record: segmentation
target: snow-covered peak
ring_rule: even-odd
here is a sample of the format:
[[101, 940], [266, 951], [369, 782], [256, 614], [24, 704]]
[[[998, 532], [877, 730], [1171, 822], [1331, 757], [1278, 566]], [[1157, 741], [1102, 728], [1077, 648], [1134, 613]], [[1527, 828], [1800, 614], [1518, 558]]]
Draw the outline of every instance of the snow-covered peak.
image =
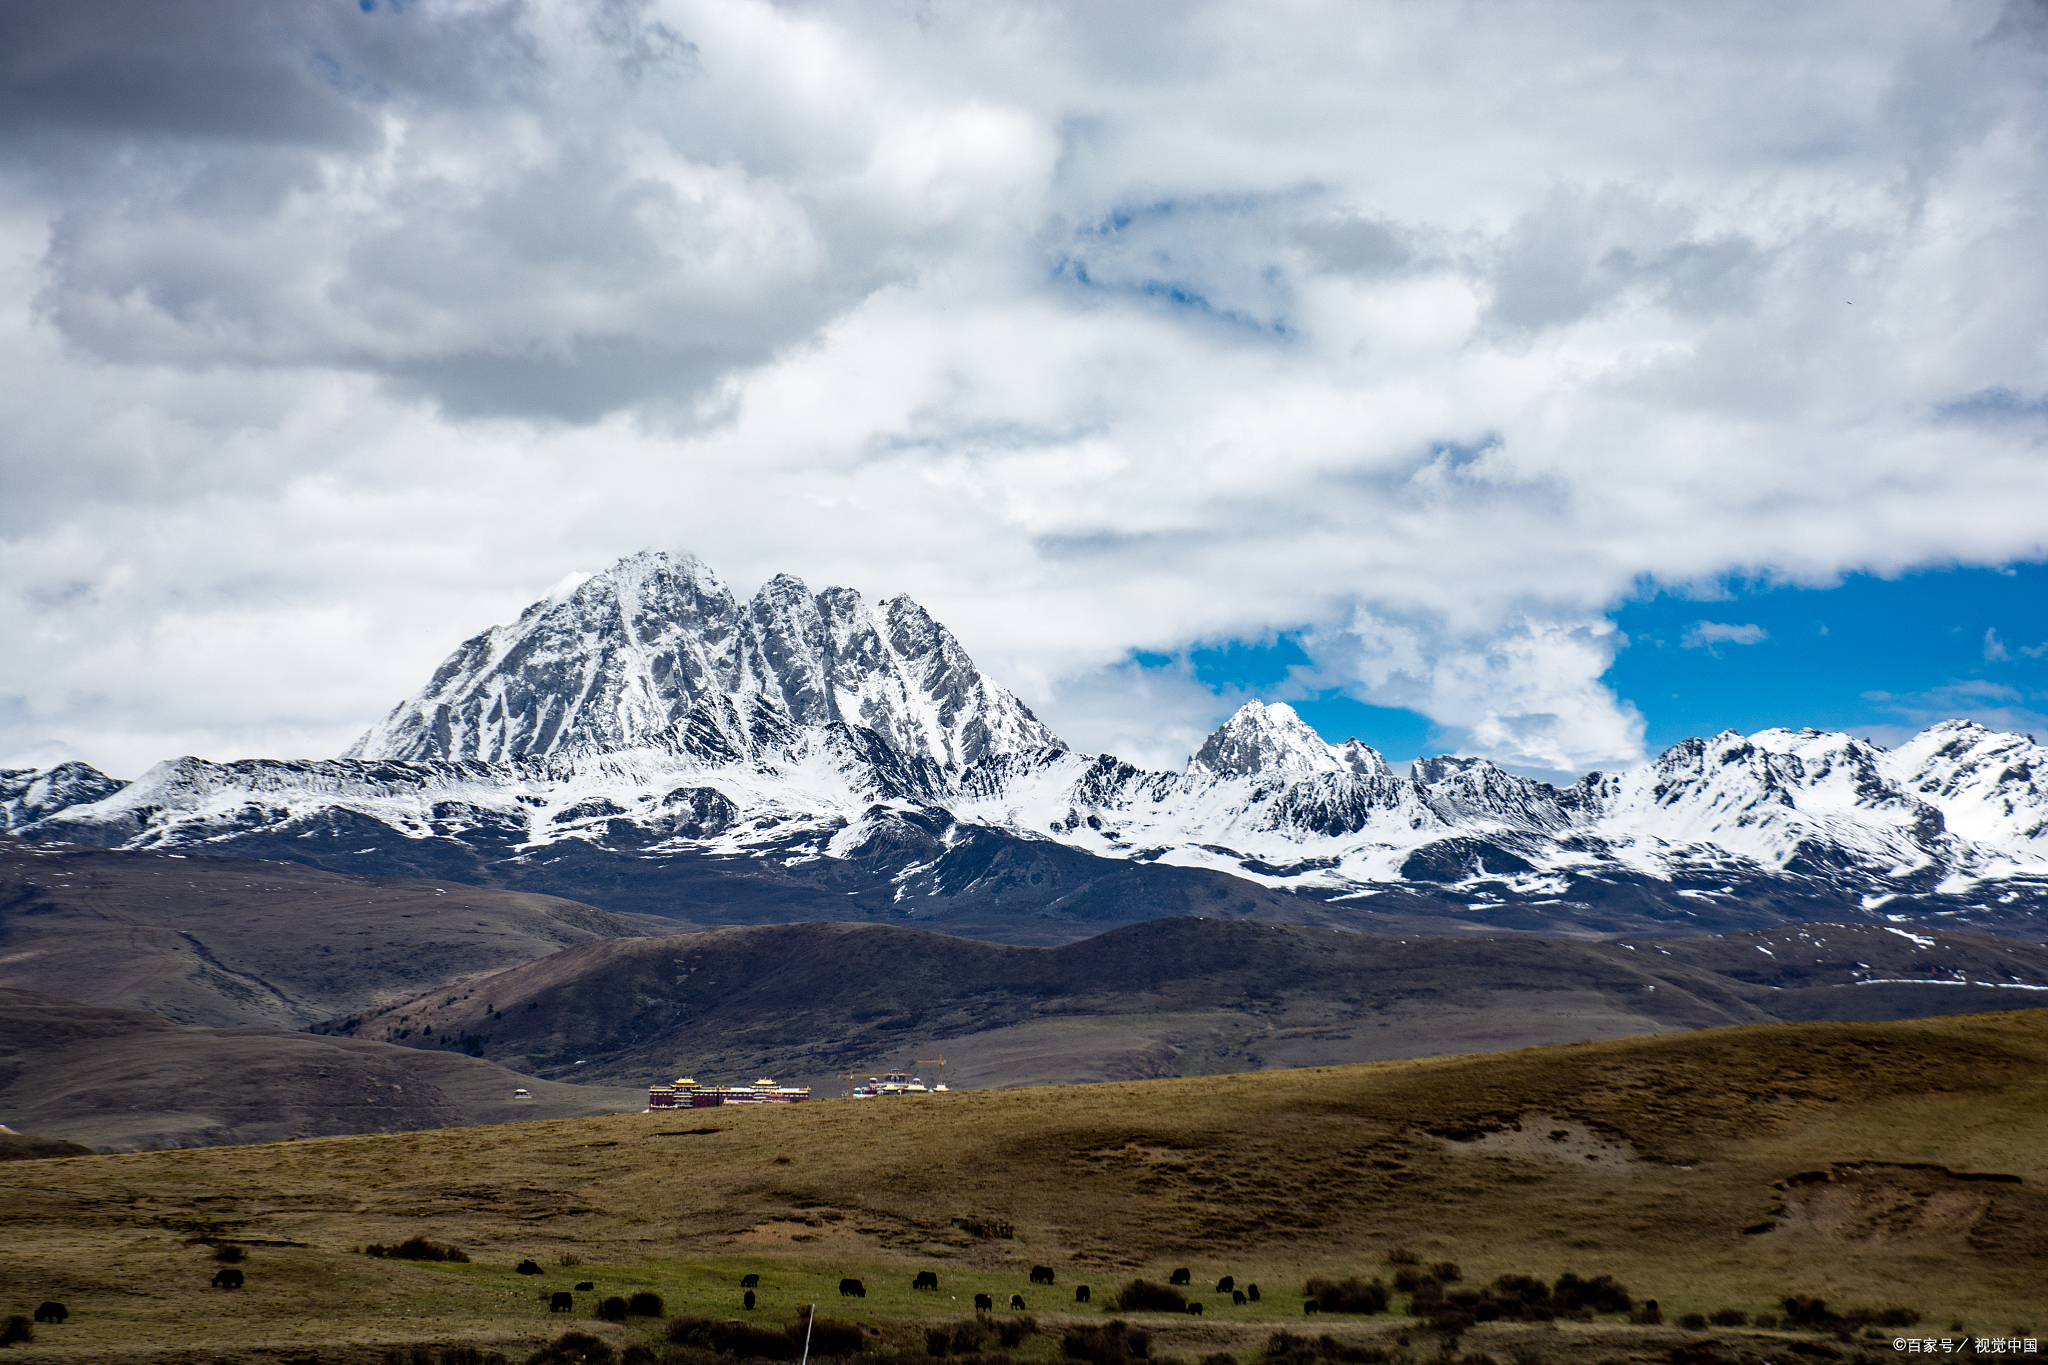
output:
[[645, 550], [579, 582], [566, 580], [508, 624], [472, 637], [444, 662], [421, 692], [401, 703], [349, 750], [347, 757], [370, 759], [511, 759], [681, 745], [708, 713], [769, 709], [769, 729], [863, 726], [904, 757], [955, 770], [996, 756], [1062, 745], [1017, 698], [979, 672], [954, 637], [907, 597], [870, 608], [853, 589], [831, 588], [814, 594], [797, 577], [778, 575], [744, 606], [707, 566], [692, 557]]
[[0, 769], [0, 831], [12, 830], [73, 806], [92, 803], [122, 790], [128, 783], [109, 777], [87, 763], [70, 761], [45, 769]]
[[1392, 770], [1382, 755], [1375, 749], [1354, 738], [1346, 739], [1343, 744], [1332, 747], [1332, 752], [1342, 769], [1362, 778], [1377, 779], [1392, 776]]
[[1885, 756], [1886, 771], [1901, 788], [1941, 808], [1952, 831], [1971, 840], [2009, 846], [2030, 845], [2048, 835], [2048, 749], [2025, 734], [1992, 731], [1972, 721], [1952, 720], [1930, 726]]
[[1291, 707], [1281, 703], [1265, 704], [1255, 700], [1246, 703], [1209, 737], [1191, 760], [1187, 770], [1190, 776], [1287, 778], [1322, 773], [1348, 773], [1375, 778], [1390, 771], [1379, 753], [1353, 739], [1341, 747], [1328, 745]]

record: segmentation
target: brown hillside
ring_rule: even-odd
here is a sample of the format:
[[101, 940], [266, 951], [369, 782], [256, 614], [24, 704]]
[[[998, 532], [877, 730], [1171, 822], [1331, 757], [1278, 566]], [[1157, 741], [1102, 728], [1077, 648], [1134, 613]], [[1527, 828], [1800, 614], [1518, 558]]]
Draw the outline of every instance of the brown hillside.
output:
[[[1215, 1298], [1200, 1329], [1156, 1319], [1174, 1355], [1254, 1351], [1270, 1328], [1300, 1322], [1300, 1283], [1310, 1274], [1385, 1276], [1390, 1249], [1458, 1263], [1468, 1284], [1507, 1274], [1612, 1274], [1677, 1317], [1707, 1311], [1774, 1312], [1789, 1293], [1836, 1305], [1913, 1309], [1921, 1333], [2040, 1334], [2048, 1260], [2048, 1016], [2032, 1011], [1892, 1023], [1753, 1026], [1503, 1054], [1170, 1080], [564, 1121], [425, 1134], [21, 1163], [0, 1170], [11, 1213], [14, 1294], [66, 1299], [80, 1323], [55, 1361], [205, 1341], [221, 1360], [260, 1341], [279, 1352], [332, 1342], [481, 1341], [522, 1353], [559, 1328], [511, 1263], [536, 1258], [543, 1291], [589, 1278], [601, 1293], [652, 1288], [676, 1310], [732, 1317], [740, 1272], [762, 1273], [774, 1325], [848, 1274], [874, 1285], [870, 1299], [829, 1309], [880, 1326], [961, 1314], [960, 1304], [907, 1291], [913, 1270], [935, 1268], [949, 1293], [1020, 1292], [1043, 1324], [1102, 1319], [1101, 1305], [1075, 1310], [1068, 1287], [1191, 1266], [1198, 1287], [1225, 1273], [1268, 1286], [1268, 1302], [1241, 1308]], [[1682, 1332], [1609, 1320], [1565, 1330], [1498, 1323], [1473, 1329], [1462, 1351], [1530, 1360], [1857, 1360], [1860, 1344], [1740, 1329]], [[347, 1248], [414, 1234], [463, 1245], [476, 1264], [440, 1271], [368, 1261]], [[250, 1293], [208, 1298], [211, 1249], [185, 1241], [198, 1234], [247, 1244]], [[1390, 1318], [1334, 1319], [1334, 1330], [1393, 1348], [1405, 1299]], [[648, 1325], [595, 1323], [581, 1294], [574, 1323], [622, 1345], [647, 1338]], [[976, 1218], [1009, 1225], [1010, 1238], [983, 1239], [962, 1228]], [[1025, 1283], [1034, 1263], [1056, 1270], [1055, 1291]]]
[[[836, 923], [769, 926], [589, 943], [476, 982], [467, 999], [418, 998], [362, 1019], [355, 1035], [436, 1048], [470, 1043], [496, 1062], [533, 1074], [643, 1082], [682, 1075], [750, 1081], [758, 1074], [830, 1087], [835, 1073], [946, 1057], [948, 1083], [977, 1086], [1158, 1077], [1489, 1050], [1743, 1023], [1828, 1018], [1889, 1018], [2034, 1003], [2048, 992], [1976, 982], [2048, 984], [2048, 948], [1989, 936], [1926, 932], [1913, 937], [1866, 926], [1793, 926], [1761, 936], [1590, 944], [1526, 936], [1389, 938], [1243, 920], [1178, 919], [1144, 922], [1056, 948], [1008, 947], [889, 926]], [[1862, 985], [1859, 973], [1923, 984]]]
[[645, 1091], [539, 1081], [475, 1059], [297, 1032], [249, 1028], [215, 1029], [173, 1025], [147, 1012], [101, 1008], [39, 993], [0, 988], [0, 1123], [116, 1151], [274, 1141], [350, 1133], [389, 1132], [641, 1109]]
[[91, 1154], [93, 1149], [82, 1144], [64, 1139], [0, 1130], [0, 1161], [47, 1159]]
[[[90, 1003], [146, 1009], [180, 1023], [296, 1027], [396, 1000], [594, 940], [649, 932], [650, 922], [547, 896], [481, 889], [456, 883], [358, 878], [287, 863], [165, 854], [53, 848], [0, 839], [0, 986], [56, 993]], [[656, 932], [674, 932], [676, 921], [651, 921]]]

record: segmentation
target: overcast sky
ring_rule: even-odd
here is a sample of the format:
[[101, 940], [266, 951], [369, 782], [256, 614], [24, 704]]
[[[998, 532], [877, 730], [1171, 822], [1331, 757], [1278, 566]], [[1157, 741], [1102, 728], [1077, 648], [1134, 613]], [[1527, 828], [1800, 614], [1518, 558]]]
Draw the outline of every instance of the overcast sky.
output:
[[[1593, 3], [497, 3], [493, 0], [75, 0], [0, 10], [0, 762], [82, 757], [125, 777], [163, 757], [335, 754], [478, 628], [509, 619], [556, 581], [647, 546], [693, 550], [743, 593], [775, 573], [919, 599], [1076, 747], [1177, 764], [1245, 690], [1189, 663], [1203, 645], [1288, 639], [1291, 686], [1420, 714], [1443, 746], [1546, 772], [1617, 766], [1643, 754], [1649, 697], [1617, 692], [1618, 612], [1632, 598], [1725, 596], [1728, 581], [1825, 588], [1845, 574], [2026, 563], [2048, 556], [2048, 8], [2037, 0]], [[1742, 650], [1766, 625], [1710, 610], [1686, 659]]]

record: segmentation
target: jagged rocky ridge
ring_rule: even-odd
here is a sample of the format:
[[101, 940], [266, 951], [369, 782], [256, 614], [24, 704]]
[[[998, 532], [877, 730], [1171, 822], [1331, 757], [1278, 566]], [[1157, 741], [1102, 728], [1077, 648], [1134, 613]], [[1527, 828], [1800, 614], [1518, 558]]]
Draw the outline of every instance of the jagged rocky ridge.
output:
[[814, 595], [797, 579], [779, 574], [743, 606], [709, 569], [694, 559], [644, 551], [558, 597], [536, 602], [511, 626], [494, 627], [468, 640], [441, 666], [422, 693], [401, 703], [345, 755], [361, 759], [502, 761], [652, 748], [710, 760], [746, 757], [763, 744], [789, 750], [799, 731], [824, 730], [842, 744], [865, 748], [865, 729], [905, 763], [955, 770], [1026, 749], [1064, 747], [1012, 694], [983, 676], [948, 631], [905, 595], [871, 608], [851, 589], [831, 588]]
[[1842, 915], [1925, 919], [1937, 915], [2029, 933], [2048, 894], [2048, 751], [2024, 737], [1946, 721], [1891, 751], [1844, 734], [1781, 730], [1686, 741], [1641, 766], [1555, 788], [1474, 758], [1418, 758], [1403, 775], [1358, 741], [1328, 746], [1286, 706], [1249, 703], [1207, 740], [1183, 773], [1161, 773], [1067, 750], [1013, 695], [981, 674], [951, 635], [906, 597], [869, 607], [857, 593], [775, 578], [744, 606], [699, 562], [652, 553], [635, 556], [469, 641], [340, 760], [164, 763], [125, 787], [81, 765], [0, 775], [7, 827], [20, 837], [114, 847], [203, 849], [375, 873], [445, 876], [721, 923], [805, 918], [937, 920], [990, 936], [1050, 942], [1114, 920], [1202, 912], [1338, 923], [1615, 932], [1662, 924], [1709, 931]]

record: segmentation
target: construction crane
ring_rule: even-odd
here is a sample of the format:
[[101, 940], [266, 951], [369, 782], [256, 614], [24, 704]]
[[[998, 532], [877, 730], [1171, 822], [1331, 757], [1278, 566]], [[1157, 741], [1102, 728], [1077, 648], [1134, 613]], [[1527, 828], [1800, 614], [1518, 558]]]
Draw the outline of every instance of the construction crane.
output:
[[921, 1068], [928, 1065], [935, 1065], [938, 1069], [934, 1086], [943, 1086], [943, 1070], [945, 1063], [944, 1057], [930, 1059], [921, 1059], [914, 1061], [913, 1065]]

